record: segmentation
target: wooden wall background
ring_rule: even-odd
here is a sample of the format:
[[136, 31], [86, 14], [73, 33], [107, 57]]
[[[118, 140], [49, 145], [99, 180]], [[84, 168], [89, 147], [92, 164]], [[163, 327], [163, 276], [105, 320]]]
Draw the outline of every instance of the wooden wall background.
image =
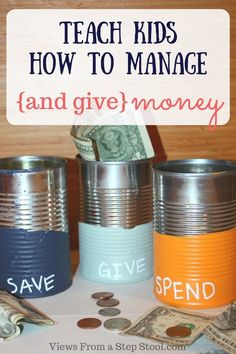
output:
[[73, 159], [76, 153], [76, 150], [70, 138], [68, 126], [35, 126], [31, 127], [23, 126], [12, 126], [7, 122], [5, 112], [6, 90], [6, 82], [5, 78], [6, 68], [5, 56], [6, 34], [6, 15], [9, 10], [17, 8], [73, 8], [77, 9], [82, 8], [142, 8], [220, 8], [225, 9], [229, 12], [231, 19], [231, 116], [230, 121], [227, 125], [219, 127], [213, 132], [209, 132], [207, 127], [199, 126], [159, 126], [157, 132], [156, 127], [152, 127], [151, 134], [157, 136], [158, 140], [155, 145], [159, 145], [159, 158], [163, 159], [166, 155], [168, 159], [202, 157], [209, 158], [236, 159], [236, 61], [235, 57], [236, 49], [235, 41], [236, 35], [236, 0], [191, 0], [187, 1], [183, 0], [168, 1], [152, 0], [113, 0], [109, 1], [95, 0], [80, 1], [68, 0], [63, 1], [57, 0], [46, 1], [40, 0], [31, 1], [23, 0], [9, 0], [0, 2], [0, 38], [1, 42], [0, 59], [0, 73], [1, 77], [0, 86], [0, 157], [29, 154], [27, 155], [39, 154], [63, 156], [69, 159], [68, 163], [69, 181], [68, 185], [69, 191], [69, 218], [71, 234], [71, 244], [73, 248], [77, 247], [77, 226], [78, 204], [76, 196], [78, 192], [76, 169], [76, 164]]

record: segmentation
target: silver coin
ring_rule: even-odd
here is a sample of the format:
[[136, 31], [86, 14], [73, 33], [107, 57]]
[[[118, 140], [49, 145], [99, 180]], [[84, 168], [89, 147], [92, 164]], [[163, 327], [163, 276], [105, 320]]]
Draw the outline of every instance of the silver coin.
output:
[[95, 292], [97, 293], [93, 293], [91, 296], [92, 298], [97, 299], [108, 299], [113, 297], [115, 295], [111, 292]]
[[100, 309], [98, 313], [103, 316], [110, 317], [116, 316], [120, 314], [122, 312], [117, 308], [110, 307], [106, 308]]
[[104, 326], [104, 327], [109, 330], [115, 330], [120, 331], [125, 329], [131, 326], [131, 321], [125, 318], [114, 318], [106, 320], [103, 324]]
[[97, 305], [103, 307], [113, 307], [118, 305], [119, 304], [119, 300], [112, 298], [108, 298], [110, 299], [101, 299], [96, 302]]

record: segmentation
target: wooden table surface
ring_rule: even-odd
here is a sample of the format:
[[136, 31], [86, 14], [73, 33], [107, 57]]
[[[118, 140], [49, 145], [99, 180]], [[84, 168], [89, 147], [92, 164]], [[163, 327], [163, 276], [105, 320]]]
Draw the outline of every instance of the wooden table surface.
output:
[[77, 224], [78, 206], [77, 195], [78, 191], [77, 184], [77, 173], [76, 164], [73, 159], [76, 153], [76, 150], [70, 138], [68, 126], [12, 126], [7, 122], [5, 112], [6, 90], [5, 74], [6, 70], [5, 54], [6, 36], [6, 13], [12, 9], [21, 8], [84, 8], [174, 8], [220, 8], [225, 9], [229, 12], [231, 19], [231, 117], [229, 123], [224, 126], [218, 127], [216, 131], [210, 133], [207, 127], [199, 126], [159, 126], [157, 132], [155, 127], [151, 127], [151, 134], [157, 136], [156, 143], [160, 159], [167, 157], [168, 159], [201, 157], [208, 158], [236, 159], [236, 63], [235, 58], [236, 48], [235, 44], [236, 32], [236, 0], [196, 0], [186, 1], [182, 0], [168, 1], [155, 1], [149, 0], [145, 1], [133, 0], [123, 1], [119, 0], [107, 1], [95, 0], [89, 1], [75, 1], [71, 0], [59, 1], [52, 0], [48, 1], [37, 0], [33, 1], [19, 0], [21, 1], [2, 1], [0, 5], [0, 21], [1, 27], [0, 36], [1, 40], [0, 63], [0, 73], [1, 77], [0, 88], [0, 136], [1, 142], [0, 153], [0, 157], [29, 154], [27, 155], [52, 155], [63, 156], [69, 159], [68, 169], [69, 171], [69, 217], [72, 239], [72, 247], [77, 247]]

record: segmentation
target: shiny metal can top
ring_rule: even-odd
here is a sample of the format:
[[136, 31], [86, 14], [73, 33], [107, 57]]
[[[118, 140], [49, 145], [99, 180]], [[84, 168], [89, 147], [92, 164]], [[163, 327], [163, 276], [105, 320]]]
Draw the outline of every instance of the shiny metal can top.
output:
[[152, 190], [153, 186], [152, 177], [152, 158], [148, 159], [116, 162], [90, 161], [84, 160], [78, 157], [79, 173], [80, 214], [80, 221], [91, 224], [103, 226], [108, 226], [130, 228], [152, 221]]
[[11, 157], [0, 159], [0, 227], [6, 227], [21, 228], [34, 231], [39, 230], [49, 230], [66, 231], [68, 227], [67, 222], [66, 183], [66, 162], [64, 159], [50, 156], [20, 156], [16, 157]]
[[152, 184], [152, 173], [151, 168], [153, 159], [151, 158], [139, 160], [125, 161], [90, 161], [82, 159], [79, 157], [77, 157], [80, 167], [81, 165], [80, 172], [82, 180], [82, 184], [85, 188], [108, 189], [120, 189], [124, 188], [133, 189], [146, 185]]
[[165, 200], [165, 202], [173, 202], [193, 204], [207, 204], [221, 202], [228, 202], [236, 199], [236, 163], [232, 161], [200, 159], [192, 159], [188, 160], [172, 160], [159, 163], [153, 166], [154, 180], [154, 189], [158, 199]]
[[66, 161], [62, 158], [47, 156], [19, 156], [0, 159], [0, 193], [6, 193], [39, 192], [54, 190], [58, 188], [65, 187], [66, 183], [65, 173], [66, 165]]
[[153, 165], [154, 185], [154, 226], [157, 232], [173, 235], [203, 234], [225, 230], [232, 228], [236, 226], [236, 163], [232, 161], [220, 160], [198, 159], [193, 159], [189, 160], [171, 160]]

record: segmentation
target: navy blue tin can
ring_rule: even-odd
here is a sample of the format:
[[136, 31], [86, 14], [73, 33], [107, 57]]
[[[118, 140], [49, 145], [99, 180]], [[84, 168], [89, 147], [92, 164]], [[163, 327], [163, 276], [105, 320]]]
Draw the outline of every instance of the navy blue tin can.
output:
[[0, 288], [24, 298], [51, 296], [66, 290], [71, 284], [70, 255], [67, 210], [66, 169], [66, 161], [62, 158], [38, 156], [22, 156], [0, 159], [0, 270]]

